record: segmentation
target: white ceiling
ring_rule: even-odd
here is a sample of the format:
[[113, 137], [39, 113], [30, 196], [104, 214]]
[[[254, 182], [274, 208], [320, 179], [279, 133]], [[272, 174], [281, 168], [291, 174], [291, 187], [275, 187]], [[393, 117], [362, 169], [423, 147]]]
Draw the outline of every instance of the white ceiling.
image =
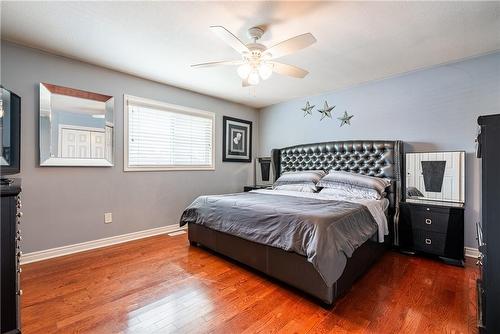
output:
[[[28, 2], [2, 2], [1, 34], [4, 39], [153, 80], [256, 107], [261, 107], [298, 97], [336, 90], [372, 80], [385, 78], [393, 75], [486, 53], [500, 49], [500, 2]], [[304, 80], [275, 75], [255, 88], [242, 88], [236, 69], [231, 67], [192, 69], [190, 64], [216, 60], [238, 59], [238, 54], [220, 40], [207, 28], [211, 25], [223, 25], [247, 43], [246, 28], [262, 24], [268, 28], [260, 42], [269, 46], [290, 37], [307, 32], [313, 33], [318, 40], [316, 44], [295, 54], [281, 58], [282, 62], [293, 64], [309, 70], [310, 74]]]

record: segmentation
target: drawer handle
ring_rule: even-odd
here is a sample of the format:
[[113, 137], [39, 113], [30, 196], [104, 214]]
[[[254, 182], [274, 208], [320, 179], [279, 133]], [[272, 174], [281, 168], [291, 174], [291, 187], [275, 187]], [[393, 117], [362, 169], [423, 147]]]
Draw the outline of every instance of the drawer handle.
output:
[[427, 225], [431, 225], [432, 224], [432, 220], [428, 218], [427, 219], [426, 217], [425, 222]]
[[428, 246], [429, 245], [432, 243], [431, 239], [427, 238], [426, 237], [425, 242]]

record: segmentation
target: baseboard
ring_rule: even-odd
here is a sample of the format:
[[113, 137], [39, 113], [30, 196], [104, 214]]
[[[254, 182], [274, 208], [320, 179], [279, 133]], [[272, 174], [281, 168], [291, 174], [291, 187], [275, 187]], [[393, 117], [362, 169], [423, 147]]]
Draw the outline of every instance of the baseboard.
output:
[[[26, 264], [62, 256], [99, 248], [130, 241], [157, 235], [170, 233], [185, 229], [186, 228], [181, 228], [177, 225], [170, 225], [161, 227], [125, 234], [76, 244], [70, 245], [34, 252], [23, 254], [21, 258], [21, 264]], [[465, 247], [465, 257], [477, 258], [479, 256], [479, 252], [477, 248]]]
[[176, 231], [183, 230], [177, 225], [169, 225], [165, 226], [126, 234], [85, 242], [39, 251], [23, 254], [21, 258], [21, 264], [25, 264], [62, 256], [80, 252], [117, 244], [139, 239], [161, 234], [165, 234]]
[[465, 247], [465, 256], [467, 257], [478, 258], [479, 254], [479, 250], [476, 248], [469, 247]]

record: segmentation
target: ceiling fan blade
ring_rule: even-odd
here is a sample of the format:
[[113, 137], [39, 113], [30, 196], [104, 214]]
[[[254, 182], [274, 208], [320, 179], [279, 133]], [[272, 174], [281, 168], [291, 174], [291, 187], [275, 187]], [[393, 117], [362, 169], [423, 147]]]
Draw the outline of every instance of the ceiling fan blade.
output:
[[210, 28], [217, 36], [234, 49], [241, 54], [242, 53], [249, 52], [249, 50], [238, 38], [225, 28], [221, 26], [211, 26]]
[[284, 75], [290, 76], [298, 78], [304, 78], [309, 72], [305, 70], [295, 66], [277, 62], [271, 62], [272, 65], [273, 63], [273, 71], [279, 74]]
[[197, 64], [191, 65], [191, 67], [198, 68], [210, 67], [217, 66], [226, 66], [239, 65], [243, 64], [243, 61], [241, 60], [235, 60], [231, 61], [224, 61], [210, 62]]
[[246, 87], [251, 86], [248, 81], [248, 79], [243, 79], [242, 82], [242, 87]]
[[272, 59], [279, 58], [302, 49], [308, 47], [316, 42], [316, 38], [310, 33], [304, 33], [306, 34], [299, 35], [279, 43], [266, 50], [264, 54], [270, 54]]

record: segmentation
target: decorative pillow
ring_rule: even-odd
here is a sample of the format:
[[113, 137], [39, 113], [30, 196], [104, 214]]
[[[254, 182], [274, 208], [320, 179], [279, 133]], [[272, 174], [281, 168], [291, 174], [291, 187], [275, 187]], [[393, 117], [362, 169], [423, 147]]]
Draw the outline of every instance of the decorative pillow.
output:
[[[309, 192], [312, 190], [312, 192], [318, 191], [316, 185], [326, 174], [323, 170], [305, 170], [307, 171], [286, 172], [281, 175], [276, 181], [273, 185], [273, 189], [277, 189], [277, 187], [285, 185], [294, 185], [307, 186], [303, 189], [310, 189], [306, 191]], [[300, 187], [295, 187], [295, 189], [300, 189]], [[295, 190], [298, 191], [305, 191], [307, 190]], [[286, 189], [290, 190], [294, 187]], [[280, 190], [287, 190], [282, 188]]]
[[390, 180], [381, 178], [347, 172], [341, 171], [330, 171], [330, 173], [321, 179], [317, 186], [320, 187], [329, 188], [336, 187], [340, 184], [352, 187], [374, 189], [381, 195], [385, 192], [386, 187], [390, 185]]
[[278, 185], [272, 188], [274, 189], [273, 190], [296, 191], [301, 192], [306, 192], [313, 193], [317, 191], [317, 187], [315, 185], [311, 184], [284, 184], [282, 185]]
[[358, 198], [379, 200], [385, 197], [385, 192], [381, 194], [376, 190], [368, 188], [357, 187], [349, 185], [338, 184], [334, 186], [327, 188], [323, 188], [320, 192], [321, 194], [325, 194], [338, 195], [343, 197]]

